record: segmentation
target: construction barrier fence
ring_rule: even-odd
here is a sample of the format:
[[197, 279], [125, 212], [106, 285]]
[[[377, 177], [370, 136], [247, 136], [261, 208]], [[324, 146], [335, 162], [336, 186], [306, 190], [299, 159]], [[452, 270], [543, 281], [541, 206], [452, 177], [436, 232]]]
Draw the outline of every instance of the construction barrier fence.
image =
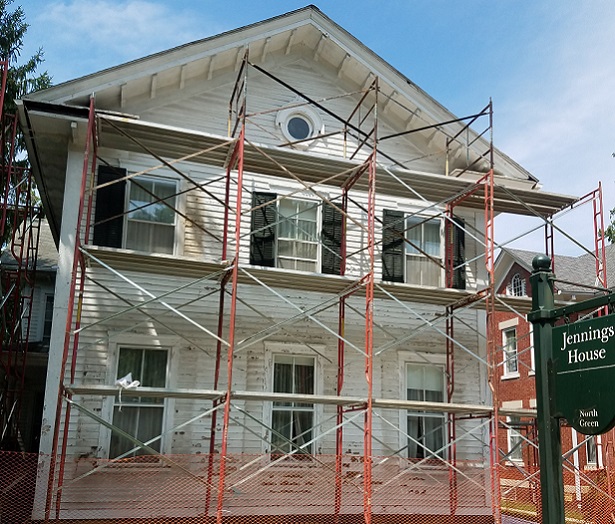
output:
[[[236, 454], [227, 456], [225, 484], [220, 492], [219, 477], [220, 455], [148, 455], [113, 461], [91, 457], [65, 457], [62, 479], [56, 473], [52, 489], [48, 489], [49, 456], [2, 451], [0, 455], [0, 523], [48, 522], [127, 523], [141, 522], [170, 523], [186, 522], [357, 523], [365, 522], [362, 475], [364, 458], [357, 455], [333, 456], [319, 455], [283, 456]], [[392, 523], [433, 522], [477, 523], [502, 521], [511, 524], [541, 521], [539, 472], [529, 476], [521, 473], [519, 464], [503, 463], [499, 466], [501, 516], [495, 516], [492, 509], [489, 468], [484, 464], [460, 461], [452, 466], [436, 460], [414, 460], [390, 457], [372, 457], [372, 484], [371, 521]], [[611, 481], [603, 468], [591, 471], [564, 471], [567, 522], [611, 523], [615, 500], [608, 494]]]

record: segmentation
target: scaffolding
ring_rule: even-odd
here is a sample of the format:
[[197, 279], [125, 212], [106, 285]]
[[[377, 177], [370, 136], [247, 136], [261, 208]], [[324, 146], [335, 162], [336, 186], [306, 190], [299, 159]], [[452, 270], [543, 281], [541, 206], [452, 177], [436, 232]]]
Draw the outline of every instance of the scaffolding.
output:
[[[167, 508], [169, 518], [205, 517], [207, 522], [225, 523], [230, 516], [326, 514], [330, 522], [350, 522], [349, 516], [361, 515], [364, 523], [383, 522], [386, 514], [395, 522], [425, 521], [425, 515], [474, 516], [501, 523], [501, 470], [507, 454], [500, 451], [500, 435], [506, 415], [532, 418], [532, 410], [502, 410], [497, 393], [503, 348], [496, 341], [495, 311], [511, 311], [522, 317], [530, 307], [528, 299], [496, 296], [493, 275], [496, 249], [494, 215], [504, 212], [535, 216], [544, 224], [547, 254], [553, 252], [554, 217], [563, 209], [577, 206], [567, 198], [504, 186], [495, 174], [492, 102], [475, 115], [434, 124], [424, 122], [403, 133], [384, 133], [379, 126], [381, 106], [392, 103], [419, 119], [411, 109], [401, 106], [374, 75], [362, 90], [344, 95], [353, 104], [343, 116], [330, 109], [326, 99], [315, 99], [251, 61], [247, 52], [238, 59], [237, 78], [229, 100], [228, 137], [224, 139], [180, 129], [152, 129], [138, 120], [98, 110], [92, 97], [87, 113], [87, 125], [63, 351], [58, 377], [52, 453], [39, 471], [39, 486], [44, 485], [44, 503], [39, 503], [39, 517], [47, 521], [64, 519], [164, 517], [164, 507], [156, 504], [161, 480], [148, 484], [147, 469], [121, 469], [121, 465], [134, 465], [135, 453], [144, 453], [185, 480], [175, 482], [193, 496], [195, 507]], [[188, 410], [183, 421], [152, 438], [140, 439], [108, 421], [100, 412], [103, 398], [116, 398], [118, 387], [81, 379], [83, 352], [137, 331], [143, 337], [152, 324], [208, 354], [210, 342], [215, 345], [210, 389], [157, 387], [126, 388], [120, 394], [125, 399], [173, 400], [179, 410], [185, 401], [198, 402], [198, 411]], [[250, 237], [260, 230], [246, 231], [246, 217], [304, 192], [337, 217], [339, 253], [331, 249], [339, 268], [335, 275], [275, 271], [246, 262]], [[130, 252], [95, 245], [96, 226], [124, 217], [125, 211], [102, 218], [95, 204], [100, 191], [131, 181], [155, 204], [161, 204], [183, 219], [190, 230], [215, 244], [217, 257], [205, 260]], [[339, 127], [309, 139], [311, 143], [335, 137], [343, 142], [344, 160], [301, 155], [302, 140], [285, 142], [270, 149], [250, 140], [250, 129], [259, 128], [263, 111], [250, 113], [249, 81], [252, 75], [263, 75], [298, 98], [289, 107], [312, 107], [327, 115]], [[236, 390], [237, 356], [278, 334], [332, 363], [335, 394]], [[444, 345], [445, 397], [437, 400], [380, 398], [374, 395], [375, 371], [382, 355], [428, 332]], [[408, 168], [387, 150], [387, 143], [414, 133], [445, 138], [446, 181], [419, 174], [404, 178], [396, 168]], [[442, 288], [382, 281], [375, 277], [387, 241], [418, 253], [444, 274]], [[71, 460], [71, 441], [84, 418], [130, 443], [128, 451], [107, 460], [81, 452], [79, 460]], [[266, 405], [319, 406], [331, 415], [314, 428], [288, 439], [263, 418]], [[206, 452], [201, 455], [169, 455], [161, 451], [160, 441], [208, 419]], [[399, 412], [433, 415], [444, 423], [446, 438], [435, 450], [395, 420]], [[112, 470], [115, 486], [104, 484], [106, 498], [142, 482], [139, 498], [110, 505], [91, 501], [80, 509], [75, 501], [93, 488], [101, 472]], [[378, 215], [377, 192], [409, 195], [418, 209], [411, 220], [386, 221]], [[488, 390], [475, 403], [457, 402], [459, 376], [474, 366], [483, 370]], [[412, 238], [412, 228], [420, 228], [431, 218], [444, 223], [444, 253], [440, 259]], [[118, 147], [154, 158], [154, 167], [127, 174], [105, 158], [105, 151]], [[159, 169], [172, 171], [184, 184], [174, 195], [161, 197], [137, 179]], [[194, 194], [193, 199], [219, 208], [222, 234], [172, 201]], [[261, 201], [255, 184], [245, 182], [248, 172], [292, 182], [294, 190]], [[265, 453], [233, 452], [230, 443], [237, 438], [237, 425], [268, 449]], [[189, 161], [209, 163], [225, 173], [206, 182], [193, 178], [183, 166]], [[375, 306], [384, 304], [411, 319], [402, 331], [389, 327]], [[336, 345], [334, 358], [325, 354], [321, 344], [297, 336], [298, 329], [321, 332]], [[181, 274], [180, 286], [150, 291], [147, 280]], [[600, 285], [606, 288], [604, 249], [596, 240], [596, 269]], [[412, 482], [419, 478], [436, 486], [437, 496], [425, 499]], [[248, 335], [237, 325], [248, 314], [262, 326]], [[314, 452], [329, 435], [334, 435], [334, 452], [329, 455]], [[602, 220], [601, 192], [592, 194], [595, 224]], [[258, 491], [267, 484], [278, 486], [276, 508], [271, 508], [272, 498]], [[113, 311], [99, 312], [94, 304], [101, 295], [116, 307]], [[173, 317], [207, 340], [206, 344], [181, 331]], [[455, 212], [463, 209], [482, 215], [482, 220], [466, 221]], [[359, 373], [348, 365], [352, 354], [364, 362]], [[360, 433], [363, 444], [349, 452], [349, 440]], [[350, 378], [355, 392], [361, 376], [361, 395], [346, 395]], [[374, 430], [375, 425], [397, 435], [391, 441]], [[466, 156], [465, 168], [448, 171], [461, 156]], [[523, 473], [523, 482], [537, 478], [538, 469]], [[474, 456], [460, 453], [461, 446], [476, 446]], [[409, 445], [420, 451], [413, 460], [405, 456]], [[111, 175], [101, 182], [99, 166], [106, 166]], [[361, 245], [349, 241], [351, 231], [361, 236]], [[279, 480], [278, 466], [286, 466], [286, 480]], [[467, 238], [479, 248], [465, 250]], [[322, 295], [319, 304], [304, 298]], [[206, 310], [206, 323], [195, 311]], [[271, 301], [253, 303], [256, 295]], [[264, 236], [271, 221], [260, 228]], [[100, 327], [110, 330], [101, 338]]]
[[2, 367], [0, 398], [0, 450], [24, 450], [20, 434], [20, 418], [26, 370], [28, 346], [40, 225], [40, 212], [32, 200], [33, 187], [30, 170], [16, 159], [18, 124], [16, 115], [6, 114], [4, 101], [9, 70], [9, 61], [0, 61], [1, 86], [0, 93], [0, 145], [1, 149], [0, 168], [0, 179], [2, 183], [2, 198], [0, 222], [0, 235], [2, 239], [0, 266], [2, 341], [0, 352]]
[[[580, 450], [585, 449], [595, 441], [596, 437], [578, 434], [567, 425], [561, 426], [571, 432], [563, 440], [563, 474], [565, 486], [567, 516], [602, 522], [614, 518], [614, 500], [611, 487], [613, 470], [612, 460], [613, 430], [597, 437], [596, 466], [587, 465], [590, 461], [586, 455], [586, 465], [581, 467]], [[590, 291], [595, 294], [608, 294], [606, 244], [604, 234], [604, 212], [601, 182], [598, 187], [556, 213], [546, 218], [544, 222], [544, 253], [551, 257], [553, 271], [557, 278], [558, 257], [554, 248], [554, 238], [556, 233], [573, 244], [594, 260], [595, 278], [593, 285], [585, 285], [556, 278], [553, 285], [556, 292], [562, 286], [572, 286], [579, 291]], [[500, 440], [498, 461], [505, 467], [508, 482], [502, 485], [501, 496], [501, 507], [509, 509], [509, 514], [541, 518], [537, 427], [535, 417], [525, 415], [512, 422], [501, 416], [498, 424], [503, 432], [516, 434], [517, 442], [511, 446]], [[587, 247], [556, 225], [554, 221], [583, 206], [590, 206], [593, 226], [593, 238], [591, 247]], [[567, 323], [610, 313], [607, 306], [586, 311], [577, 318], [567, 318]], [[530, 501], [535, 513], [516, 509], [515, 502], [519, 499]], [[522, 338], [526, 347], [519, 355], [534, 350], [530, 330]], [[525, 313], [510, 307], [510, 317], [525, 321]], [[519, 358], [517, 365], [528, 365]], [[516, 455], [523, 457], [521, 461], [511, 458]], [[502, 359], [501, 365], [505, 365], [506, 359]]]

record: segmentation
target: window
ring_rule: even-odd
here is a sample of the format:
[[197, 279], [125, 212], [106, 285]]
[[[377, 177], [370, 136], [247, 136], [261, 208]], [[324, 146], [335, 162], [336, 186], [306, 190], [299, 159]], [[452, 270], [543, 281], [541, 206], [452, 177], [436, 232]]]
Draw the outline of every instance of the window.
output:
[[177, 194], [177, 182], [171, 179], [147, 176], [139, 176], [126, 181], [126, 170], [107, 166], [99, 166], [98, 185], [109, 184], [98, 189], [93, 241], [97, 245], [112, 247], [122, 247], [144, 252], [173, 254], [175, 241]]
[[318, 265], [319, 244], [318, 233], [318, 205], [314, 202], [292, 199], [284, 199], [279, 202], [278, 210], [279, 216], [277, 242], [277, 266], [283, 268], [316, 272]]
[[253, 194], [250, 248], [250, 264], [305, 271], [340, 274], [341, 270], [342, 214], [337, 207], [324, 203], [292, 198], [277, 199], [277, 194], [256, 192]]
[[446, 221], [444, 229], [442, 220], [428, 217], [406, 216], [403, 212], [385, 209], [383, 214], [382, 277], [384, 281], [403, 282], [418, 285], [441, 286], [443, 282], [445, 259], [445, 238], [450, 242], [449, 261], [453, 269], [452, 273], [447, 281], [448, 286], [459, 289], [465, 289], [465, 244], [464, 221], [457, 217]]
[[312, 127], [311, 122], [302, 115], [295, 115], [288, 119], [286, 124], [286, 128], [290, 136], [296, 140], [304, 140], [312, 135]]
[[518, 376], [518, 364], [517, 343], [516, 328], [503, 330], [502, 333], [502, 346], [504, 358], [503, 362], [504, 364], [504, 369], [503, 376]]
[[[129, 397], [123, 396], [121, 403], [116, 399], [113, 409], [113, 424], [142, 442], [145, 442], [163, 433], [164, 399], [143, 397]], [[117, 372], [117, 378], [122, 378], [131, 372], [133, 380], [138, 380], [143, 387], [166, 387], [167, 376], [168, 350], [132, 347], [120, 347], [119, 352]], [[135, 447], [131, 441], [113, 431], [111, 438], [110, 447], [110, 457], [116, 457], [129, 451]], [[161, 439], [148, 445], [157, 451], [161, 451]], [[134, 456], [147, 454], [144, 450], [138, 449], [128, 456]]]
[[53, 313], [54, 299], [54, 295], [45, 295], [45, 306], [43, 324], [43, 329], [42, 342], [43, 346], [48, 347], [50, 343], [52, 323]]
[[175, 181], [164, 179], [155, 179], [143, 177], [137, 177], [130, 180], [128, 211], [126, 218], [126, 235], [125, 246], [131, 249], [148, 252], [167, 253], [173, 254], [175, 223], [175, 201], [176, 185]]
[[[272, 406], [272, 424], [271, 445], [273, 454], [285, 454], [293, 451], [297, 454], [312, 454], [312, 444], [307, 444], [313, 439], [314, 413], [314, 404], [302, 402], [287, 402], [275, 401]], [[285, 393], [313, 395], [315, 387], [315, 357], [305, 356], [275, 355], [273, 366], [273, 393]]]
[[[444, 413], [433, 413], [422, 411], [407, 411], [408, 458], [428, 458], [433, 456], [425, 448], [435, 452], [439, 456], [443, 456], [444, 436], [446, 417]], [[414, 364], [406, 363], [406, 400], [412, 400], [436, 402], [444, 402], [444, 372], [443, 367], [425, 364]]]
[[513, 296], [526, 296], [526, 283], [525, 279], [521, 277], [520, 273], [515, 273], [512, 277], [510, 282], [507, 288], [507, 294]]
[[436, 219], [427, 220], [420, 217], [413, 216], [406, 219], [406, 282], [411, 284], [439, 286], [442, 272], [442, 262], [441, 221]]
[[587, 438], [586, 442], [586, 446], [587, 464], [597, 464], [597, 449], [595, 437], [592, 436]]
[[530, 324], [529, 330], [530, 349], [529, 347], [530, 353], [530, 360], [531, 358], [530, 367], [530, 372], [528, 373], [532, 374], [535, 373], [535, 350], [534, 343], [533, 326], [534, 325]]
[[[308, 107], [294, 107], [280, 111], [276, 117], [276, 123], [280, 128], [285, 139], [291, 142], [297, 142], [306, 141], [324, 132], [324, 128], [322, 120], [315, 111]], [[308, 146], [307, 141], [303, 146]]]
[[523, 438], [519, 430], [521, 426], [521, 417], [514, 416], [506, 418], [509, 427], [507, 432], [508, 448], [508, 459], [512, 461], [519, 462], [523, 461], [522, 447], [523, 443]]

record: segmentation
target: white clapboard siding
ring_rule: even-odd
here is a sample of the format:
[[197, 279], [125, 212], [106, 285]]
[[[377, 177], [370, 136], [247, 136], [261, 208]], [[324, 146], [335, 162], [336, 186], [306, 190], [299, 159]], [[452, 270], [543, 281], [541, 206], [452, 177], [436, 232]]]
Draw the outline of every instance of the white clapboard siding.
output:
[[[167, 97], [162, 96], [146, 105], [138, 104], [124, 109], [147, 120], [225, 136], [228, 131], [228, 107], [236, 76], [233, 72], [223, 72], [204, 84], [201, 91], [190, 90], [185, 96], [176, 92]], [[312, 61], [300, 59], [289, 63], [265, 67], [284, 82], [303, 92], [309, 93], [311, 98], [333, 113], [343, 117], [352, 113], [361, 96], [356, 86], [344, 83], [334, 71], [329, 71], [320, 64], [317, 69]], [[284, 109], [290, 105], [305, 102], [302, 98], [278, 83], [251, 68], [248, 75], [247, 138], [253, 142], [270, 145], [280, 145], [286, 142], [276, 123], [276, 108]], [[432, 172], [443, 172], [446, 152], [438, 152], [425, 155], [426, 140], [418, 135], [412, 135], [387, 140], [380, 143], [380, 150], [386, 155], [390, 155], [410, 169]], [[315, 107], [315, 111], [322, 120], [325, 133], [338, 132], [333, 136], [312, 141], [306, 150], [316, 153], [338, 157], [352, 154], [360, 142], [350, 134], [344, 147], [343, 124], [325, 111]], [[395, 104], [385, 104], [381, 100], [380, 105], [386, 105], [387, 111], [381, 109], [379, 116], [379, 135], [384, 136], [399, 131], [399, 127], [409, 119]], [[357, 112], [361, 117], [369, 111], [373, 102], [364, 102], [362, 111]], [[368, 118], [361, 128], [365, 132], [371, 132], [372, 119]], [[365, 159], [370, 150], [365, 148], [356, 158], [360, 160]], [[390, 165], [391, 161], [381, 155], [380, 162], [385, 165]]]
[[[151, 316], [147, 317], [137, 310], [127, 311], [127, 301], [134, 305], [148, 301], [149, 297], [104, 269], [92, 267], [89, 271], [91, 281], [88, 285], [82, 321], [81, 346], [75, 373], [75, 383], [112, 385], [114, 381], [114, 349], [128, 335], [140, 345], [147, 346], [167, 336], [177, 341], [172, 346], [173, 371], [168, 386], [174, 388], [214, 389], [215, 339], [166, 309], [160, 303], [150, 303], [144, 308]], [[256, 286], [241, 285], [238, 296], [259, 311], [265, 301], [270, 305], [261, 314], [239, 303], [236, 339], [238, 344], [233, 365], [233, 390], [268, 391], [271, 383], [266, 368], [267, 340], [309, 352], [305, 344], [318, 345], [323, 356], [318, 356], [323, 395], [336, 394], [337, 356], [337, 338], [313, 322], [302, 319], [270, 334], [268, 338], [242, 349], [242, 341], [250, 340], [268, 326], [282, 321], [295, 314], [285, 301]], [[196, 300], [215, 287], [198, 283], [177, 292], [171, 291], [191, 280], [175, 276], [171, 277], [125, 272], [126, 276], [155, 295], [165, 295], [165, 301], [211, 332], [217, 332], [218, 292], [206, 299]], [[403, 395], [399, 370], [399, 351], [418, 351], [443, 355], [446, 340], [429, 329], [422, 329], [409, 341], [388, 349], [374, 359], [374, 397], [398, 399]], [[347, 345], [343, 395], [365, 397], [367, 388], [364, 376], [365, 357], [350, 344], [364, 350], [364, 298], [355, 295], [348, 302], [346, 332]], [[267, 447], [256, 435], [266, 437], [267, 431], [256, 420], [262, 420], [268, 407], [257, 402], [234, 402], [234, 406], [248, 411], [253, 419], [234, 408], [228, 447], [235, 452], [259, 453]], [[390, 300], [376, 300], [374, 306], [375, 323], [374, 340], [375, 351], [421, 325], [423, 321], [409, 315], [404, 308]], [[463, 351], [455, 349], [456, 387], [453, 402], [480, 403], [480, 363]], [[209, 416], [166, 437], [168, 451], [175, 453], [207, 452], [209, 448], [209, 427], [211, 420]], [[76, 453], [91, 453], [103, 440], [98, 423], [73, 410], [69, 448]], [[388, 454], [400, 446], [399, 432], [380, 418], [399, 425], [400, 415], [397, 410], [380, 410], [374, 420], [374, 433], [383, 442], [374, 444], [375, 453]], [[167, 427], [171, 428], [196, 416], [211, 407], [210, 401], [175, 400], [173, 412], [167, 412]], [[309, 310], [323, 301], [323, 295], [296, 290], [279, 290], [285, 298], [302, 309]], [[363, 445], [362, 417], [358, 417], [356, 425], [347, 424], [344, 433], [344, 448], [351, 453], [360, 453]], [[469, 348], [478, 348], [477, 334], [461, 324], [456, 330], [456, 339]], [[317, 409], [322, 433], [334, 426], [335, 408], [326, 405]], [[334, 333], [337, 329], [337, 307], [313, 315]], [[458, 446], [458, 454], [476, 459], [481, 452], [480, 443], [468, 439]], [[103, 413], [110, 401], [84, 397], [84, 404], [97, 413]], [[334, 437], [331, 433], [316, 444], [316, 448], [326, 453], [334, 452]], [[414, 304], [425, 318], [435, 318], [439, 308]], [[219, 389], [227, 388], [225, 357], [226, 350], [224, 346]], [[464, 323], [477, 324], [476, 311], [462, 312]], [[122, 301], [91, 282], [97, 282], [121, 295]], [[225, 320], [224, 338], [229, 333]], [[217, 426], [221, 428], [220, 414]]]

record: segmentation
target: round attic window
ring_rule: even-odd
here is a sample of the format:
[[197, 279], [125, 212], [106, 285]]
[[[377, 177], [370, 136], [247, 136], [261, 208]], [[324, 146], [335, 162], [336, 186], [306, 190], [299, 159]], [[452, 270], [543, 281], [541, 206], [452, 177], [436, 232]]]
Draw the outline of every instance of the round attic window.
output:
[[296, 108], [296, 107], [280, 111], [277, 115], [276, 119], [276, 123], [279, 127], [285, 139], [289, 142], [298, 142], [297, 147], [307, 147], [309, 144], [309, 139], [314, 137], [323, 132], [323, 126], [322, 121], [318, 114], [309, 107], [304, 107]]

